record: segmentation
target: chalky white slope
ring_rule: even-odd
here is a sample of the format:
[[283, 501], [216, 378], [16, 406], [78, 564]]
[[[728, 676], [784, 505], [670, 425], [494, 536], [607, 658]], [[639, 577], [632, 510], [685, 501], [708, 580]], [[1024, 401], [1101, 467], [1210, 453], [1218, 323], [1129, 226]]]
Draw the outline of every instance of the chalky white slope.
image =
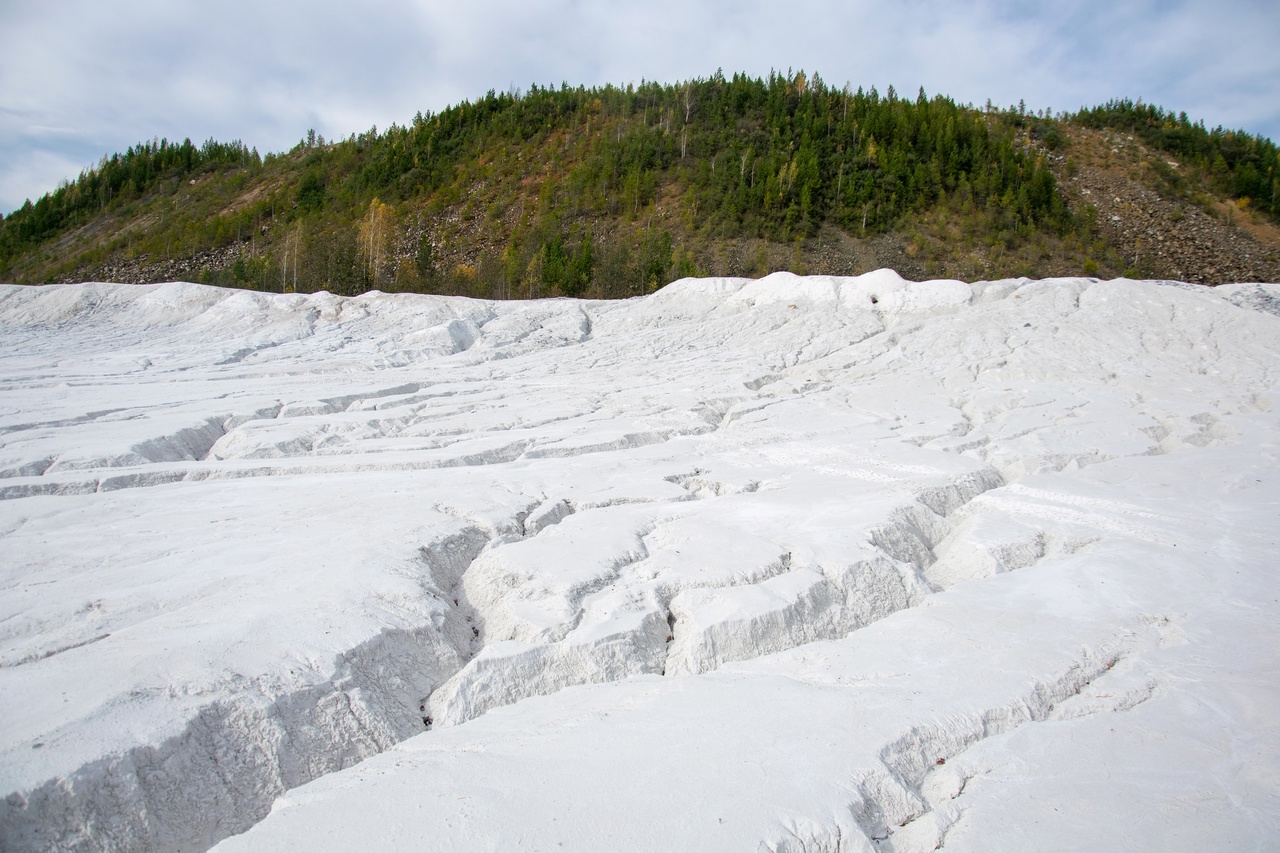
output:
[[225, 849], [838, 850], [1267, 849], [1280, 834], [1280, 421], [1280, 288], [1080, 280], [910, 283], [885, 270], [853, 279], [686, 280], [634, 301], [501, 303], [417, 296], [270, 296], [187, 285], [0, 287], [0, 849], [21, 850]]

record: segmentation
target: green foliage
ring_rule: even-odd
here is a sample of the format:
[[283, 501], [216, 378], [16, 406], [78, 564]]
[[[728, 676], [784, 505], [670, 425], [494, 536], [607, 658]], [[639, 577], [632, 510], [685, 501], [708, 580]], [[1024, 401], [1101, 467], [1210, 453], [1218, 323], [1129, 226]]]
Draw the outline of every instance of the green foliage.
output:
[[570, 250], [565, 247], [563, 238], [557, 233], [543, 245], [541, 273], [542, 282], [549, 292], [555, 292], [568, 297], [581, 297], [591, 284], [594, 262], [594, 253], [592, 240], [589, 234], [580, 238], [575, 248]]
[[639, 265], [641, 280], [650, 291], [656, 290], [659, 286], [675, 279], [669, 274], [672, 264], [672, 242], [670, 234], [666, 230], [648, 234], [641, 248]]
[[1048, 121], [1038, 121], [1031, 127], [1031, 136], [1041, 142], [1047, 148], [1052, 151], [1058, 151], [1066, 146], [1066, 140], [1056, 122]]
[[[637, 217], [655, 198], [657, 186], [675, 181], [694, 197], [700, 226], [707, 234], [765, 237], [779, 242], [813, 235], [823, 221], [834, 221], [861, 234], [891, 230], [907, 212], [927, 207], [963, 183], [981, 204], [991, 197], [1002, 200], [1012, 224], [1063, 229], [1069, 220], [1047, 167], [1017, 148], [1011, 130], [945, 98], [905, 100], [862, 91], [837, 90], [801, 73], [759, 80], [736, 74], [731, 81], [720, 75], [675, 86], [643, 84], [638, 89], [590, 91], [580, 97], [596, 95], [615, 125], [573, 170], [567, 182], [573, 203], [586, 213]], [[578, 109], [578, 100], [570, 100], [565, 110]], [[557, 96], [577, 98], [578, 89]], [[557, 94], [544, 89], [541, 98]]]
[[312, 170], [307, 173], [299, 186], [296, 197], [296, 203], [297, 211], [301, 214], [317, 211], [323, 206], [325, 198], [324, 178], [318, 170]]

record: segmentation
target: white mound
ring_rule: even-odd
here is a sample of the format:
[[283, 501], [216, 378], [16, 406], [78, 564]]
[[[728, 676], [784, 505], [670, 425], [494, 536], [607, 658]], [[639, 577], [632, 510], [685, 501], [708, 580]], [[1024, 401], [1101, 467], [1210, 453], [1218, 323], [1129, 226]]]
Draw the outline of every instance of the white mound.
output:
[[1280, 287], [1081, 280], [910, 283], [885, 270], [859, 277], [684, 280], [636, 301], [499, 303], [410, 295], [274, 296], [188, 285], [0, 287], [0, 850], [390, 850], [893, 850], [1268, 849], [1280, 835], [1280, 421]]

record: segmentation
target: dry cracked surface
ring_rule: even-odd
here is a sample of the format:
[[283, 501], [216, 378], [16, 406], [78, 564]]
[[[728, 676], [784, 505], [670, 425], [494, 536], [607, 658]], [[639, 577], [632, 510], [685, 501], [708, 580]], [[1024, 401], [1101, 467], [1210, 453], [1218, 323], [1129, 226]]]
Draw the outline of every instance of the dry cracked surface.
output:
[[1076, 839], [1195, 840], [1229, 820], [1231, 841], [1258, 847], [1279, 828], [1274, 735], [1277, 585], [1267, 567], [1275, 546], [1278, 289], [1082, 280], [908, 283], [885, 271], [855, 278], [690, 279], [633, 301], [500, 303], [417, 296], [267, 296], [186, 285], [0, 288], [0, 714], [4, 719], [0, 840], [5, 850], [338, 849], [431, 842], [444, 848], [820, 850], [1071, 849], [1063, 828], [1094, 820]]

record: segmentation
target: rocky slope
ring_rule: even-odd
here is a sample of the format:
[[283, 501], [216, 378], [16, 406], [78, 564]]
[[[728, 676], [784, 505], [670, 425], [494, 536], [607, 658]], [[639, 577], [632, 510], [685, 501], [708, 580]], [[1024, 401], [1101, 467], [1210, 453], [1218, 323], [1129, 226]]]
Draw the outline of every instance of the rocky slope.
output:
[[1160, 173], [1185, 171], [1184, 165], [1120, 132], [1071, 128], [1068, 153], [1056, 158], [1060, 183], [1076, 210], [1094, 207], [1099, 232], [1127, 264], [1148, 276], [1207, 284], [1241, 281], [1280, 281], [1280, 227], [1231, 201], [1211, 198], [1199, 187], [1196, 199], [1189, 187], [1179, 194]]

